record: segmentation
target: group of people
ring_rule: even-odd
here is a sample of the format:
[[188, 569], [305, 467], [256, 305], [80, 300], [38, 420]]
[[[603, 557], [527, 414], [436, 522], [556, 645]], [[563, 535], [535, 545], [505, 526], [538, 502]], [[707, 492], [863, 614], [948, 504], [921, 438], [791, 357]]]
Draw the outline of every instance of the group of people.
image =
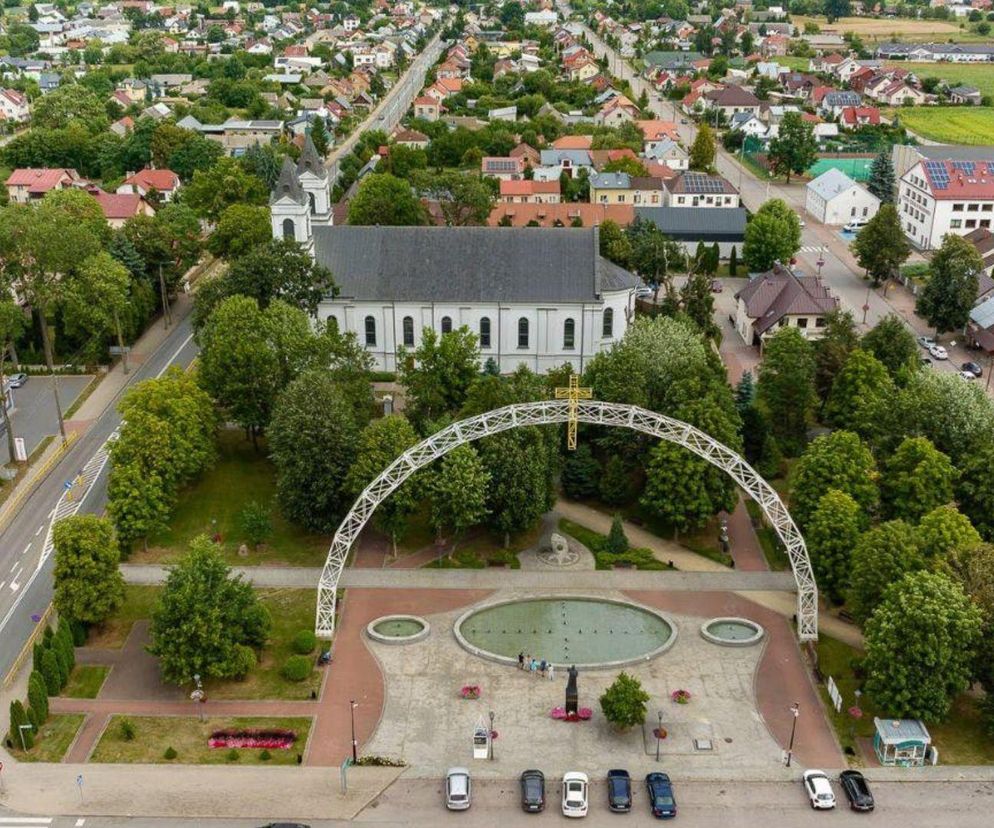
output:
[[519, 669], [532, 673], [538, 673], [543, 677], [552, 680], [554, 676], [554, 665], [544, 659], [538, 660], [530, 655], [526, 655], [523, 651], [518, 653], [518, 663]]

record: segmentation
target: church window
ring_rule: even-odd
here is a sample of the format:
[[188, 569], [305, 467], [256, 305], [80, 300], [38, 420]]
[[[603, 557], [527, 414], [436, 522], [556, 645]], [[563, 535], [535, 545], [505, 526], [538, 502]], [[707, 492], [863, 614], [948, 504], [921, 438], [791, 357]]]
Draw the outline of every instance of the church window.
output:
[[521, 317], [518, 322], [518, 348], [529, 348], [529, 322], [527, 318]]
[[282, 224], [283, 238], [288, 239], [293, 239], [295, 236], [295, 228], [294, 221], [290, 218], [284, 219]]
[[415, 343], [414, 340], [414, 325], [413, 318], [409, 316], [405, 316], [402, 321], [403, 346], [408, 347], [413, 347]]
[[310, 211], [312, 215], [316, 213], [316, 204], [315, 197], [314, 193], [310, 192], [308, 194], [309, 203], [310, 207]]
[[365, 330], [365, 344], [368, 346], [376, 346], [376, 322], [374, 316], [366, 316], [364, 324]]
[[452, 329], [452, 322], [451, 317], [447, 316], [443, 316], [441, 320], [441, 333], [444, 334], [451, 333]]
[[491, 348], [491, 322], [489, 317], [482, 317], [479, 324], [480, 344], [481, 348]]
[[606, 338], [613, 336], [613, 308], [606, 308], [603, 313], [602, 332], [602, 336]]
[[575, 321], [571, 318], [567, 318], [564, 323], [564, 335], [563, 340], [565, 349], [573, 349], [575, 346]]

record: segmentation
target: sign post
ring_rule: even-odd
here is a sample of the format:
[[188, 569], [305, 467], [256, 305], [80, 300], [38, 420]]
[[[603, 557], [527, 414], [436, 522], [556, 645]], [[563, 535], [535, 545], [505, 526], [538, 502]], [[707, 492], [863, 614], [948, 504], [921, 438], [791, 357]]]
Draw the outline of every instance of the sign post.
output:
[[341, 766], [340, 770], [341, 792], [343, 795], [347, 794], [347, 770], [353, 763], [351, 757], [346, 757]]

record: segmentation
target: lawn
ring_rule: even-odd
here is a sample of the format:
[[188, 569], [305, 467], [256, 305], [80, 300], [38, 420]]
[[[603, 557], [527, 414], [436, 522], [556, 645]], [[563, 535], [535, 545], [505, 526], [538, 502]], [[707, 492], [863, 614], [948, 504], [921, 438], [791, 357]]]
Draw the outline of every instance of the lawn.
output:
[[[190, 541], [199, 534], [220, 534], [226, 560], [235, 565], [275, 564], [297, 566], [318, 566], [323, 565], [331, 537], [312, 534], [290, 524], [283, 518], [275, 501], [276, 473], [263, 440], [256, 451], [241, 431], [229, 430], [221, 432], [218, 460], [214, 468], [180, 494], [169, 529], [150, 538], [148, 550], [137, 550], [130, 558], [135, 563], [174, 562], [185, 552]], [[239, 525], [239, 516], [246, 504], [253, 501], [268, 506], [273, 529], [272, 535], [258, 551], [249, 546], [247, 555], [239, 556], [238, 549], [245, 541]]]
[[[208, 718], [202, 722], [195, 717], [128, 717], [114, 716], [110, 720], [91, 757], [90, 762], [111, 763], [242, 764], [292, 765], [297, 763], [297, 754], [304, 753], [312, 722], [310, 718], [270, 718], [256, 717], [234, 718]], [[228, 759], [229, 750], [224, 748], [210, 748], [207, 743], [210, 734], [216, 730], [234, 728], [283, 728], [293, 730], [297, 735], [296, 743], [291, 750], [270, 749], [271, 759], [263, 760], [259, 749], [238, 749], [236, 760]], [[122, 718], [127, 718], [135, 728], [134, 738], [130, 741], [122, 738], [120, 727]], [[167, 760], [164, 755], [170, 746], [178, 753], [174, 760]]]
[[139, 620], [150, 618], [152, 610], [158, 598], [160, 587], [154, 586], [125, 585], [123, 603], [113, 615], [100, 625], [90, 628], [86, 646], [97, 648], [122, 648], [134, 623]]
[[945, 143], [982, 145], [989, 144], [994, 133], [994, 107], [904, 107], [885, 111], [888, 118], [899, 117], [902, 125], [926, 139]]
[[[842, 712], [836, 713], [823, 684], [819, 688], [829, 718], [844, 749], [854, 747], [852, 733], [861, 738], [872, 740], [874, 732], [873, 717], [887, 714], [877, 709], [871, 698], [863, 693], [859, 705], [864, 715], [857, 722], [847, 713], [855, 700], [854, 691], [861, 685], [853, 673], [852, 664], [861, 655], [857, 650], [846, 644], [822, 634], [817, 645], [820, 670], [825, 677], [832, 676], [842, 696]], [[961, 694], [955, 701], [951, 712], [945, 723], [927, 723], [942, 764], [979, 765], [994, 764], [994, 739], [985, 736], [976, 699], [967, 694]]]
[[60, 695], [71, 698], [82, 698], [89, 699], [96, 698], [110, 670], [109, 666], [101, 665], [77, 664], [72, 670], [67, 684]]
[[747, 511], [752, 519], [759, 542], [768, 566], [773, 571], [784, 571], [790, 569], [790, 561], [774, 530], [762, 520], [763, 516], [762, 509], [757, 502], [747, 497], [745, 501]]
[[945, 62], [941, 63], [927, 63], [896, 61], [886, 63], [888, 67], [902, 68], [915, 73], [920, 78], [937, 77], [952, 86], [961, 85], [973, 86], [979, 89], [982, 95], [994, 95], [994, 68], [990, 64], [978, 65], [961, 64]]
[[669, 567], [654, 556], [651, 550], [642, 548], [631, 548], [621, 555], [612, 555], [605, 551], [607, 536], [564, 518], [561, 518], [558, 527], [560, 531], [572, 537], [588, 548], [594, 555], [597, 569], [609, 570], [620, 564], [622, 568], [632, 568], [644, 570], [664, 570]]
[[12, 756], [19, 761], [32, 762], [60, 762], [74, 740], [85, 718], [84, 714], [53, 714], [35, 736], [35, 743], [31, 750], [25, 753], [19, 746], [11, 751]]

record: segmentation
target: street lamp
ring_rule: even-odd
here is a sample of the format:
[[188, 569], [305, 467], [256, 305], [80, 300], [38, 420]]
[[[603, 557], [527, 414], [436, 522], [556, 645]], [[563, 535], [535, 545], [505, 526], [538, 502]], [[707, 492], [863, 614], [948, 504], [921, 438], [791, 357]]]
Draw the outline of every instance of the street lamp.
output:
[[821, 270], [825, 263], [823, 255], [819, 255], [819, 258], [816, 263], [818, 270], [817, 275], [820, 279], [821, 274]]
[[791, 767], [792, 753], [796, 729], [797, 720], [799, 716], [799, 703], [795, 702], [790, 708], [793, 718], [790, 738], [789, 742], [786, 766]]
[[865, 301], [862, 307], [863, 313], [862, 324], [866, 324], [867, 315], [869, 308], [869, 303], [870, 295], [872, 288], [872, 282], [870, 282], [867, 287], [867, 293]]
[[662, 712], [661, 710], [657, 712], [658, 725], [656, 732], [657, 745], [656, 748], [656, 762], [660, 762], [660, 747], [662, 731]]
[[[205, 699], [205, 695], [202, 686], [200, 674], [195, 674], [193, 677], [196, 687], [191, 693], [191, 698], [195, 703], [203, 703]], [[204, 721], [204, 712], [203, 707], [198, 705], [200, 721]]]
[[489, 712], [490, 729], [489, 740], [489, 760], [493, 761], [495, 757], [494, 754], [494, 747], [493, 745], [495, 733], [494, 727], [495, 715], [495, 711], [491, 710]]
[[354, 711], [357, 707], [357, 703], [353, 698], [350, 702], [351, 728], [352, 738], [352, 753], [353, 763], [357, 763], [358, 759], [357, 754], [357, 743], [355, 727], [355, 720]]

